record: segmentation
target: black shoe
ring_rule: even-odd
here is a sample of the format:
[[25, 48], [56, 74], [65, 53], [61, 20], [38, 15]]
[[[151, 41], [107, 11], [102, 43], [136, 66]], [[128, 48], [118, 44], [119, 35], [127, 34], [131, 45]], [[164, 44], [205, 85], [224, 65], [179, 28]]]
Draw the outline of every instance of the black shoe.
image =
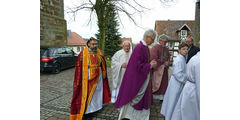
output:
[[83, 117], [83, 120], [92, 120], [93, 118], [94, 117], [89, 114], [85, 114]]
[[131, 120], [127, 118], [122, 118], [124, 119], [120, 119], [123, 120]]
[[85, 120], [94, 120], [92, 119], [94, 118], [90, 117]]

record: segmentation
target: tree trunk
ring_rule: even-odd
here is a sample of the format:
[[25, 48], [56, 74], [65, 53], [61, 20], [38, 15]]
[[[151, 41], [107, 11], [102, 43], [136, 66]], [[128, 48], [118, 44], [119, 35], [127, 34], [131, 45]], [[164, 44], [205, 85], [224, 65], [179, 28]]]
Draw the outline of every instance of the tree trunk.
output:
[[102, 26], [100, 34], [101, 33], [100, 41], [101, 39], [101, 44], [100, 49], [102, 50], [103, 56], [104, 54], [105, 45], [106, 37], [106, 23], [102, 23]]
[[102, 18], [105, 18], [101, 15], [98, 15], [98, 24], [100, 37], [99, 38], [99, 50], [100, 48], [104, 56], [105, 41], [107, 40], [105, 40], [106, 38], [106, 23], [104, 19]]

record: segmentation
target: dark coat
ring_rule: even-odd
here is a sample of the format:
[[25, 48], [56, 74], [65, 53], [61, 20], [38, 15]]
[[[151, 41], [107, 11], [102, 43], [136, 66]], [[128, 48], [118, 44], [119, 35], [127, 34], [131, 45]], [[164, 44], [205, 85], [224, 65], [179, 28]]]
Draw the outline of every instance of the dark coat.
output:
[[200, 51], [200, 48], [196, 46], [192, 45], [191, 49], [188, 51], [188, 57], [186, 63], [188, 63], [188, 62], [191, 58], [192, 57], [196, 54], [197, 54], [198, 51]]

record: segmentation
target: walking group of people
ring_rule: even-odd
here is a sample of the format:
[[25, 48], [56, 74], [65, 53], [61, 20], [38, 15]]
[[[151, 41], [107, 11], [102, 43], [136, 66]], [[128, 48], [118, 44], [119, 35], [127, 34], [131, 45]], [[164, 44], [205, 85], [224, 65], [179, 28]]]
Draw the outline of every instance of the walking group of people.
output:
[[101, 109], [103, 105], [110, 102], [115, 103], [114, 107], [120, 111], [118, 120], [149, 120], [150, 116], [150, 107], [153, 103], [153, 94], [160, 96], [160, 100], [163, 100], [161, 112], [165, 117], [166, 120], [199, 120], [200, 109], [199, 105], [200, 95], [200, 87], [199, 83], [200, 77], [200, 48], [193, 46], [193, 38], [187, 38], [185, 43], [181, 43], [179, 46], [179, 54], [173, 62], [173, 72], [169, 82], [168, 81], [168, 70], [170, 63], [170, 55], [166, 44], [168, 40], [168, 35], [162, 35], [157, 38], [159, 43], [153, 46], [150, 51], [149, 47], [154, 41], [157, 36], [155, 31], [150, 29], [145, 32], [142, 39], [139, 44], [138, 43], [132, 51], [132, 45], [130, 41], [124, 41], [122, 44], [123, 48], [115, 53], [112, 58], [111, 68], [112, 72], [112, 91], [110, 91], [107, 74], [106, 62], [101, 52], [97, 47], [97, 41], [95, 38], [91, 37], [83, 51], [79, 54], [76, 62], [73, 88], [73, 92], [70, 115], [70, 120], [74, 120], [91, 119], [93, 113]]

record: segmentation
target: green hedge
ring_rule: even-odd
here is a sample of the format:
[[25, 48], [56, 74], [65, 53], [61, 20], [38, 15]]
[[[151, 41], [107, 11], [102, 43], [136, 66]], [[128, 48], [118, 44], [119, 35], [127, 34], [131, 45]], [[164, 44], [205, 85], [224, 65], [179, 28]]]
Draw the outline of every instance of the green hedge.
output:
[[106, 60], [107, 67], [111, 67], [111, 60]]

